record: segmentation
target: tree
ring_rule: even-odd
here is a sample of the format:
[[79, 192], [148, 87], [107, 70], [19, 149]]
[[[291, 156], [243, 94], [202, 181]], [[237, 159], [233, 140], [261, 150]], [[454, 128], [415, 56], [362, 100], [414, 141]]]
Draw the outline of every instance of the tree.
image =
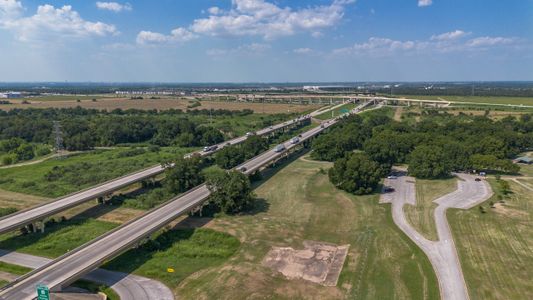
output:
[[220, 167], [224, 169], [230, 169], [238, 165], [243, 162], [244, 162], [245, 158], [243, 151], [239, 148], [235, 146], [226, 147], [219, 150], [215, 155], [215, 163]]
[[186, 191], [202, 183], [204, 179], [201, 173], [201, 165], [202, 167], [201, 159], [197, 157], [187, 158], [187, 159], [180, 157], [175, 161], [173, 166], [166, 168], [166, 175], [164, 183], [165, 188], [170, 192], [174, 194], [181, 193]]
[[209, 203], [213, 204], [222, 212], [229, 214], [233, 214], [241, 212], [252, 202], [254, 198], [249, 178], [244, 174], [234, 170], [228, 172], [219, 168], [217, 169], [212, 169], [210, 172], [206, 173], [206, 184], [211, 193], [209, 199]]
[[370, 193], [376, 189], [384, 172], [378, 163], [372, 160], [365, 153], [352, 153], [334, 162], [334, 167], [329, 170], [329, 177], [331, 182], [337, 187], [353, 194], [366, 194]]
[[22, 144], [13, 152], [16, 154], [18, 162], [19, 161], [29, 160], [32, 159], [34, 156], [34, 150], [32, 145], [28, 144]]
[[435, 146], [430, 146], [422, 145], [415, 148], [411, 153], [408, 160], [409, 165], [408, 170], [409, 174], [417, 178], [437, 178], [449, 176], [451, 171], [451, 166], [447, 162], [443, 152], [442, 148]]
[[493, 155], [473, 154], [470, 158], [473, 168], [477, 170], [487, 170], [500, 171], [510, 173], [516, 173], [520, 171], [520, 167], [507, 159], [499, 159]]

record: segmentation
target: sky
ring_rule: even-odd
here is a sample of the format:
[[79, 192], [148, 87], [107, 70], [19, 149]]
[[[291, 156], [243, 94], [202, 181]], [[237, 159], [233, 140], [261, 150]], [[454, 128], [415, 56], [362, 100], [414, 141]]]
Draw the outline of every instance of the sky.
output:
[[342, 82], [369, 81], [472, 81], [533, 80], [533, 0], [249, 0], [135, 0], [113, 2], [85, 0], [0, 0], [0, 82], [50, 81], [91, 82]]

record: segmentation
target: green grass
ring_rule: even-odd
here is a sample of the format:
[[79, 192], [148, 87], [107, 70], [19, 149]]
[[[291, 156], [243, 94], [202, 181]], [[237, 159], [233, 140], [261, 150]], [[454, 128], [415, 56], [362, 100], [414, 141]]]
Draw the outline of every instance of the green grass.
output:
[[[258, 299], [426, 299], [439, 299], [439, 291], [435, 275], [427, 258], [393, 223], [389, 204], [381, 206], [378, 202], [379, 195], [354, 196], [336, 189], [329, 181], [325, 171], [332, 165], [322, 162], [305, 161], [298, 159], [282, 169], [269, 169], [265, 175], [265, 181], [255, 191], [259, 199], [253, 212], [239, 216], [225, 216], [215, 219], [210, 227], [236, 235], [241, 241], [241, 246], [237, 254], [220, 267], [209, 268], [186, 279], [175, 292], [185, 299], [244, 299], [252, 296]], [[304, 240], [324, 241], [339, 244], [350, 244], [349, 253], [338, 283], [337, 287], [326, 287], [303, 280], [289, 280], [262, 265], [262, 260], [272, 246], [287, 246], [302, 250]]]
[[[129, 148], [123, 149], [119, 148], [110, 150], [98, 150], [62, 158], [55, 158], [33, 165], [4, 169], [0, 169], [0, 188], [5, 190], [46, 197], [59, 197], [132, 172], [151, 166], [172, 158], [183, 155], [190, 150], [186, 148], [164, 148], [159, 152], [149, 152], [139, 155], [123, 157], [121, 153], [128, 153]], [[55, 173], [53, 169], [60, 170], [65, 170], [61, 176], [52, 180], [47, 180], [46, 175]]]
[[7, 263], [3, 262], [0, 262], [0, 271], [1, 271], [9, 273], [16, 275], [22, 275], [27, 273], [31, 271], [33, 269], [25, 267]]
[[[239, 247], [239, 241], [234, 237], [225, 233], [218, 232], [210, 229], [182, 229], [167, 231], [159, 235], [156, 239], [149, 242], [139, 248], [128, 251], [104, 266], [106, 269], [132, 273], [159, 280], [166, 284], [171, 288], [175, 288], [183, 279], [192, 274], [206, 268], [214, 267], [221, 264], [234, 254]], [[172, 273], [167, 272], [167, 268], [172, 268], [176, 271]]]
[[118, 224], [89, 219], [77, 219], [75, 218], [61, 223], [57, 223], [53, 225], [47, 226], [44, 233], [35, 233], [23, 235], [17, 232], [0, 235], [0, 248], [43, 257], [54, 258], [64, 254], [116, 227]]
[[347, 103], [331, 111], [326, 112], [319, 115], [315, 117], [316, 119], [325, 120], [331, 119], [332, 117], [336, 117], [342, 114], [344, 110], [350, 110], [354, 109], [357, 105], [358, 104], [351, 103]]
[[86, 290], [92, 293], [96, 293], [100, 292], [106, 294], [108, 300], [120, 300], [120, 299], [119, 295], [110, 288], [110, 287], [96, 283], [84, 280], [78, 280], [71, 285], [77, 287], [78, 287]]
[[452, 179], [436, 180], [427, 180], [417, 179], [415, 184], [416, 188], [416, 206], [407, 205], [403, 208], [407, 219], [418, 232], [428, 239], [436, 241], [438, 238], [434, 216], [434, 209], [438, 206], [433, 201], [440, 197], [452, 192], [457, 188], [457, 178], [450, 178]]
[[477, 206], [467, 211], [461, 210], [449, 210], [447, 214], [457, 248], [471, 300], [484, 299], [533, 299], [533, 271], [531, 267], [533, 263], [533, 230], [531, 230], [531, 205], [533, 198], [532, 192], [509, 180], [513, 194], [507, 199], [504, 207], [489, 208], [488, 201], [497, 202], [498, 186], [494, 180], [489, 180], [496, 195], [483, 204], [488, 213], [481, 214]]
[[494, 96], [435, 96], [413, 95], [395, 95], [392, 97], [403, 97], [413, 99], [438, 100], [459, 102], [478, 103], [505, 104], [504, 105], [510, 104], [513, 105], [533, 105], [533, 97], [516, 97]]

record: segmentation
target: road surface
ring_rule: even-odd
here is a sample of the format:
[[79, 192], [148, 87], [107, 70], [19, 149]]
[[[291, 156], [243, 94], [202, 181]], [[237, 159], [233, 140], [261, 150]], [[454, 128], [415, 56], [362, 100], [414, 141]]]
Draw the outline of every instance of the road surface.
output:
[[[89, 188], [35, 207], [20, 211], [10, 215], [0, 218], [0, 234], [18, 229], [33, 222], [40, 221], [48, 217], [91, 200], [107, 195], [113, 192], [137, 182], [153, 177], [164, 172], [165, 168], [161, 165], [157, 165], [152, 167], [121, 177], [105, 182], [94, 187]], [[256, 131], [256, 135], [265, 135], [280, 129], [310, 118], [310, 116], [303, 116], [296, 119], [288, 121]], [[241, 143], [246, 140], [247, 136], [242, 136], [219, 144], [217, 149], [213, 151], [198, 151], [187, 155], [197, 154], [201, 156], [206, 156], [213, 153], [227, 145]]]
[[[118, 272], [114, 272], [101, 269], [96, 269], [81, 278], [111, 287], [117, 293], [121, 299], [136, 300], [150, 300], [154, 299], [167, 300], [175, 300], [171, 290], [163, 284], [157, 281], [144, 277]], [[51, 259], [25, 254], [0, 250], [0, 261], [11, 264], [18, 265], [33, 269], [41, 267], [51, 261]]]
[[414, 178], [400, 174], [397, 179], [386, 179], [384, 185], [395, 188], [394, 192], [382, 194], [380, 202], [392, 204], [392, 213], [395, 224], [421, 248], [428, 257], [437, 275], [442, 300], [468, 300], [469, 296], [450, 228], [446, 218], [446, 209], [452, 208], [468, 209], [490, 198], [492, 191], [489, 184], [485, 181], [475, 182], [475, 176], [463, 174], [456, 174], [461, 180], [457, 181], [457, 190], [433, 201], [438, 205], [434, 213], [438, 237], [438, 241], [431, 241], [426, 239], [409, 224], [403, 210], [405, 204], [416, 205], [415, 184]]
[[[141, 216], [122, 225], [92, 241], [67, 253], [46, 265], [23, 276], [6, 286], [0, 293], [0, 298], [21, 300], [32, 299], [35, 293], [35, 287], [39, 284], [45, 284], [52, 290], [60, 290], [100, 265], [134, 246], [147, 237], [175, 219], [191, 210], [206, 200], [210, 194], [208, 188], [203, 184], [147, 212]], [[290, 140], [284, 143], [286, 150], [278, 153], [274, 150], [269, 150], [242, 164], [236, 168], [247, 174], [252, 173], [273, 161], [285, 155], [287, 151], [299, 144], [293, 144]], [[325, 122], [321, 125], [301, 134], [300, 144], [338, 122], [339, 118]], [[363, 104], [353, 111], [357, 112], [368, 104]]]

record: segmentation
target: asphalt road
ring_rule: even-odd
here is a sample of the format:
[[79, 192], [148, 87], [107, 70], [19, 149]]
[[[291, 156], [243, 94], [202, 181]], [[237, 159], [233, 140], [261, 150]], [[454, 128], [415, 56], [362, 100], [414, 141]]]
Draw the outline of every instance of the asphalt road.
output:
[[[81, 278], [111, 287], [117, 293], [121, 299], [136, 300], [150, 300], [154, 299], [163, 300], [175, 300], [172, 291], [165, 285], [157, 281], [147, 278], [135, 275], [120, 272], [116, 272], [100, 269], [96, 269]], [[25, 254], [0, 250], [0, 261], [3, 262], [22, 266], [33, 269], [41, 267], [52, 261], [51, 259]]]
[[[210, 193], [205, 184], [169, 201], [161, 206], [149, 211], [141, 216], [68, 253], [44, 266], [25, 275], [9, 285], [0, 293], [0, 297], [19, 300], [32, 299], [35, 294], [35, 287], [39, 284], [45, 284], [52, 290], [57, 290], [72, 283], [76, 279], [93, 270], [106, 261], [129, 249], [140, 241], [180, 216], [186, 213], [207, 199]], [[285, 154], [285, 152], [278, 153], [274, 150], [269, 150], [237, 167], [239, 169], [246, 168], [245, 173], [251, 173]], [[300, 143], [316, 135], [337, 122], [336, 118], [335, 120], [324, 122], [322, 126], [314, 128], [302, 134], [300, 138]], [[283, 144], [287, 150], [297, 146], [288, 141]]]
[[[161, 165], [157, 165], [152, 167], [124, 176], [72, 194], [47, 203], [0, 218], [0, 234], [18, 229], [33, 222], [39, 221], [65, 210], [74, 207], [83, 203], [109, 194], [115, 191], [139, 181], [153, 177], [163, 172], [165, 168]], [[310, 118], [310, 116], [304, 116], [272, 126], [260, 130], [255, 133], [258, 135], [264, 135], [306, 119]], [[210, 155], [227, 145], [241, 143], [246, 140], [247, 136], [243, 136], [218, 144], [217, 150], [206, 152], [202, 150], [187, 155], [185, 156], [196, 154], [203, 156]]]
[[453, 208], [468, 209], [486, 200], [493, 194], [489, 184], [485, 181], [475, 182], [475, 176], [463, 174], [455, 174], [463, 180], [458, 180], [457, 190], [433, 201], [438, 205], [434, 214], [439, 241], [429, 241], [413, 228], [406, 218], [403, 209], [404, 204], [416, 205], [415, 178], [402, 175], [395, 179], [386, 179], [384, 185], [395, 188], [394, 192], [382, 194], [381, 203], [392, 203], [393, 219], [396, 225], [420, 247], [428, 257], [436, 273], [439, 283], [440, 292], [442, 300], [468, 300], [469, 296], [450, 228], [446, 218], [446, 209]]

